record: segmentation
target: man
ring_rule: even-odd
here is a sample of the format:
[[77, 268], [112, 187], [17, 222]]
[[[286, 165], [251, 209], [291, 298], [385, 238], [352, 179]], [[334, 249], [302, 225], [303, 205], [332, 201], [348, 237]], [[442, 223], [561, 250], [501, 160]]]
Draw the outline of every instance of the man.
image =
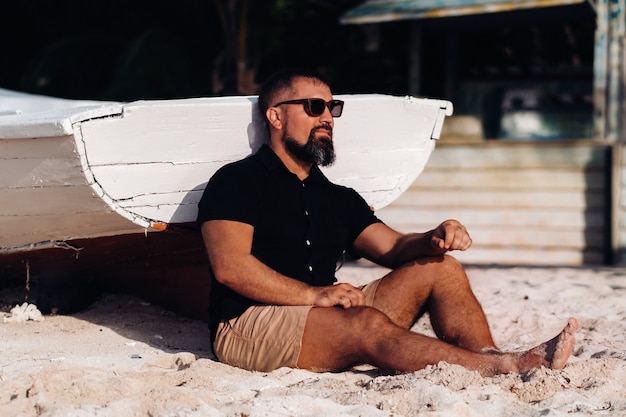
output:
[[[302, 70], [286, 70], [276, 74], [265, 83], [259, 94], [259, 109], [266, 118], [271, 139], [254, 155], [224, 167], [211, 178], [200, 203], [198, 216], [212, 271], [211, 307], [210, 317], [214, 352], [220, 361], [250, 370], [269, 371], [281, 367], [294, 367], [318, 371], [342, 370], [357, 364], [368, 363], [384, 371], [411, 372], [444, 361], [475, 370], [486, 376], [509, 372], [520, 372], [542, 366], [559, 369], [565, 365], [572, 351], [578, 322], [572, 317], [562, 332], [553, 339], [525, 352], [503, 354], [495, 345], [482, 309], [471, 289], [463, 267], [446, 252], [469, 249], [472, 242], [464, 226], [455, 220], [447, 220], [427, 233], [399, 234], [379, 220], [355, 191], [329, 182], [317, 167], [332, 164], [335, 158], [333, 143], [334, 118], [342, 116], [343, 102], [333, 99], [329, 85], [320, 75]], [[391, 269], [386, 276], [361, 288], [345, 283], [335, 284], [335, 263], [346, 249], [353, 257], [363, 257]], [[408, 330], [425, 311], [429, 313], [437, 339]]]

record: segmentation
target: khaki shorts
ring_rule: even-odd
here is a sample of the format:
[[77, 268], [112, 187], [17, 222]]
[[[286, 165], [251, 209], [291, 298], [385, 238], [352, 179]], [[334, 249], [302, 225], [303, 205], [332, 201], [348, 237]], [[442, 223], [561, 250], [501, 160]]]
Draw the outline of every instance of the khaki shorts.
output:
[[[297, 364], [302, 344], [302, 338], [308, 314], [312, 306], [252, 306], [239, 316], [219, 323], [213, 348], [215, 354], [221, 362], [244, 369], [257, 371], [268, 372], [281, 367], [297, 368]], [[380, 280], [376, 280], [369, 283], [361, 288], [366, 296], [366, 305], [373, 305], [374, 296]]]

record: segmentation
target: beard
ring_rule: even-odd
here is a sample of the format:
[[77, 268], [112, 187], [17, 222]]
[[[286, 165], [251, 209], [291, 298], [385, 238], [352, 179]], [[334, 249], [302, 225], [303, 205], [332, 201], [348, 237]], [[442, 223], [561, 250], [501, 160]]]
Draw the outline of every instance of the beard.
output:
[[315, 164], [319, 166], [331, 166], [335, 161], [336, 157], [332, 140], [332, 131], [327, 135], [316, 138], [315, 135], [316, 130], [320, 130], [322, 128], [316, 128], [311, 131], [306, 144], [302, 145], [298, 143], [295, 139], [285, 134], [283, 137], [283, 141], [288, 152], [297, 158], [304, 162]]

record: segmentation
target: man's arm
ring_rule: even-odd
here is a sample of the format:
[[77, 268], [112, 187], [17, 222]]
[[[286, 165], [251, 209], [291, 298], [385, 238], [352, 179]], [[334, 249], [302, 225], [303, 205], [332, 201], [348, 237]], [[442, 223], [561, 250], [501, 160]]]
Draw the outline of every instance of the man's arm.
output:
[[375, 223], [369, 226], [359, 235], [354, 243], [355, 250], [363, 256], [381, 265], [391, 268], [396, 268], [405, 263], [420, 257], [441, 255], [451, 250], [466, 250], [471, 246], [472, 241], [465, 227], [459, 222], [455, 220], [446, 220], [434, 229], [424, 233], [416, 233], [402, 234], [392, 229], [383, 223]]
[[340, 305], [346, 308], [353, 306], [365, 304], [365, 298], [362, 291], [349, 284], [340, 284], [322, 287], [315, 287], [280, 274], [257, 259], [251, 252], [252, 242], [254, 229], [251, 225], [240, 222], [224, 220], [211, 220], [202, 224], [202, 234], [211, 265], [217, 281], [243, 296], [261, 303], [276, 305], [313, 305], [323, 307]]

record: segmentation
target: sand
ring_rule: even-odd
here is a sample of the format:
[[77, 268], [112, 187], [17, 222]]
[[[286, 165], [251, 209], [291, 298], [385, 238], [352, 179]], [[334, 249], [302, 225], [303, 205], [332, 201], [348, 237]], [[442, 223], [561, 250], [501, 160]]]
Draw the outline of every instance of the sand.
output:
[[[537, 369], [521, 375], [509, 374], [486, 378], [460, 367], [442, 363], [414, 373], [397, 375], [384, 375], [367, 366], [340, 373], [314, 373], [301, 370], [281, 369], [268, 373], [249, 372], [218, 363], [209, 350], [207, 325], [174, 314], [140, 299], [125, 295], [106, 294], [88, 309], [72, 315], [46, 315], [42, 319], [19, 320], [5, 308], [0, 321], [0, 416], [77, 416], [178, 416], [455, 416], [626, 416], [626, 270], [615, 268], [549, 268], [468, 266], [468, 276], [489, 320], [496, 341], [504, 350], [520, 350], [549, 339], [561, 330], [569, 316], [576, 316], [580, 323], [574, 355], [563, 370]], [[358, 284], [382, 275], [385, 269], [361, 264], [349, 264], [340, 269], [340, 279]], [[433, 334], [425, 317], [413, 330]]]

